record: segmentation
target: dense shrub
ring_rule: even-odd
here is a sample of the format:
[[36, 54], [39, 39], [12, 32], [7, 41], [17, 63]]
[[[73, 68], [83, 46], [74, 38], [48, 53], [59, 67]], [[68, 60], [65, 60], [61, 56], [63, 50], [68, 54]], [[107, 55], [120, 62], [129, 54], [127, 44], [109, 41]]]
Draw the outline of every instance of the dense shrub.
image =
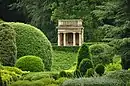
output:
[[1, 18], [0, 21], [0, 23], [3, 23], [4, 22]]
[[44, 65], [41, 58], [36, 56], [24, 56], [20, 58], [16, 61], [16, 64], [14, 65], [24, 71], [38, 72], [43, 71], [44, 67]]
[[122, 39], [116, 39], [111, 42], [110, 41], [110, 45], [114, 46], [118, 52], [116, 53], [120, 55], [121, 55], [121, 64], [123, 69], [127, 69], [130, 68], [130, 46], [129, 48], [130, 44], [130, 38], [126, 38]]
[[85, 76], [85, 74], [89, 68], [93, 68], [93, 64], [92, 64], [91, 60], [86, 58], [87, 59], [84, 59], [80, 62], [79, 69], [83, 76], [84, 74]]
[[95, 44], [90, 46], [90, 51], [92, 55], [92, 60], [94, 64], [95, 67], [96, 65], [101, 63], [105, 65], [106, 64], [108, 64], [112, 62], [113, 60], [112, 59], [114, 58], [112, 58], [114, 55], [114, 49], [108, 45], [106, 44]]
[[85, 78], [79, 79], [67, 80], [64, 82], [63, 82], [62, 86], [123, 86], [122, 82], [121, 82], [118, 80], [104, 77], [99, 77], [95, 78]]
[[93, 68], [89, 68], [86, 73], [85, 76], [86, 77], [93, 77], [94, 76], [94, 72], [95, 72]]
[[120, 63], [111, 63], [107, 65], [106, 64], [105, 71], [107, 72], [120, 70], [122, 69], [122, 67]]
[[20, 69], [16, 67], [3, 66], [3, 69], [6, 70], [7, 70], [11, 72], [15, 72], [17, 74], [22, 75], [23, 73], [24, 72]]
[[78, 69], [81, 61], [86, 58], [91, 59], [90, 54], [89, 48], [87, 44], [86, 43], [82, 44], [83, 45], [79, 48], [78, 55], [77, 68]]
[[63, 77], [72, 78], [73, 76], [71, 72], [61, 71], [60, 70], [59, 77]]
[[[118, 71], [110, 72], [104, 76], [114, 79], [117, 79], [121, 81], [126, 84], [129, 80], [130, 82], [130, 71], [128, 70], [120, 70]], [[125, 86], [125, 85], [124, 84], [124, 86]]]
[[20, 80], [15, 82], [10, 85], [11, 86], [59, 86], [57, 85], [55, 80], [51, 78], [44, 78], [46, 79], [35, 80], [31, 81], [25, 80]]
[[82, 75], [79, 69], [76, 69], [73, 74], [74, 78], [78, 78], [83, 76]]
[[21, 79], [22, 80], [27, 80], [31, 81], [34, 80], [38, 80], [48, 78], [52, 77], [50, 75], [43, 72], [31, 72], [27, 74], [22, 76]]
[[[23, 74], [17, 74], [15, 71], [11, 70], [12, 71], [4, 69], [4, 66], [3, 69], [0, 69], [0, 79], [1, 77], [0, 83], [1, 85], [0, 86], [7, 86], [13, 82], [18, 80], [21, 76]], [[12, 69], [13, 69], [13, 68], [12, 67]]]
[[101, 76], [102, 76], [102, 75], [105, 71], [105, 67], [101, 64], [98, 64], [95, 68], [95, 72]]
[[22, 23], [6, 23], [14, 27], [14, 29], [16, 32], [16, 38], [17, 52], [18, 50], [17, 54], [18, 58], [22, 57], [23, 56], [29, 55], [40, 56], [38, 57], [42, 58], [46, 70], [51, 70], [52, 60], [52, 48], [51, 44], [45, 35], [38, 29], [30, 25]]
[[16, 37], [15, 30], [13, 30], [13, 29], [10, 25], [6, 24], [0, 24], [0, 60], [3, 65], [8, 66], [13, 66], [15, 64], [17, 56], [17, 52], [16, 41]]

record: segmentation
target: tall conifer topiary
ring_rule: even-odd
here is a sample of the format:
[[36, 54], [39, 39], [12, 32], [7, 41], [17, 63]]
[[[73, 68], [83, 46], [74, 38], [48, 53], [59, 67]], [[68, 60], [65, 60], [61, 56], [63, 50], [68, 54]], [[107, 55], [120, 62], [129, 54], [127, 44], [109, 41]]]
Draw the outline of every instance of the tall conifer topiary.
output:
[[15, 31], [10, 25], [6, 24], [0, 24], [0, 61], [3, 65], [8, 66], [13, 66], [15, 63], [17, 57], [17, 53], [16, 40], [16, 36]]
[[87, 44], [85, 43], [83, 44], [82, 45], [79, 49], [78, 54], [77, 69], [79, 68], [80, 61], [81, 62], [83, 59], [88, 58], [86, 59], [91, 59], [90, 54], [89, 48]]

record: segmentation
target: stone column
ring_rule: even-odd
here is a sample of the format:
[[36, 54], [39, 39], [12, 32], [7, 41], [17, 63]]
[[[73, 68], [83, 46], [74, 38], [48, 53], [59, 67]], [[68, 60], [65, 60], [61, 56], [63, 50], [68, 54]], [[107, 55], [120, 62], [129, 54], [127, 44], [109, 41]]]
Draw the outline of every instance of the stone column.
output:
[[75, 34], [75, 32], [73, 32], [73, 46], [76, 46]]
[[64, 44], [62, 45], [66, 46], [66, 33], [62, 33], [64, 34], [64, 41], [63, 39]]
[[60, 40], [61, 38], [60, 37], [60, 33], [58, 31], [58, 46], [62, 45], [61, 44]]
[[81, 44], [82, 40], [81, 42], [82, 38], [81, 33], [79, 33], [79, 46], [81, 46]]

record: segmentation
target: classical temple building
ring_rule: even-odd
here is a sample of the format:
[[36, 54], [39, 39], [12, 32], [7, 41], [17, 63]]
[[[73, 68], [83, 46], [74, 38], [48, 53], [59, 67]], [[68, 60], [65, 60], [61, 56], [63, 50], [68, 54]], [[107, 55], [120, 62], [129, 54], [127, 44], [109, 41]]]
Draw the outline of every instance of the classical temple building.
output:
[[58, 27], [57, 25], [58, 31], [58, 46], [81, 46], [84, 40], [83, 34], [84, 32], [84, 27], [82, 25], [82, 20], [80, 19], [70, 19], [72, 20], [65, 19], [61, 19], [63, 20], [58, 20]]

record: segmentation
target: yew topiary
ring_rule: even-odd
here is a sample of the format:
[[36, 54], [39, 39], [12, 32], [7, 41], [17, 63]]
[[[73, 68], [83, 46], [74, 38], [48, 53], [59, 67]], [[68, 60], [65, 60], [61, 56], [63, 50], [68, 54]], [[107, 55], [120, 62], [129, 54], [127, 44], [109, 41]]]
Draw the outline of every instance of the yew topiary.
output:
[[15, 64], [17, 56], [17, 52], [16, 41], [16, 35], [15, 31], [10, 25], [6, 24], [0, 24], [0, 63], [1, 63], [5, 66], [13, 66]]
[[36, 72], [40, 72], [43, 71], [44, 67], [44, 65], [41, 58], [36, 56], [24, 56], [20, 58], [16, 61], [16, 62], [15, 66], [24, 71]]
[[103, 44], [95, 44], [90, 46], [90, 50], [92, 57], [91, 56], [94, 66], [96, 66], [96, 65], [101, 63], [105, 65], [113, 62], [114, 50], [115, 49], [110, 46], [106, 44], [102, 43]]
[[105, 67], [101, 64], [98, 64], [95, 69], [95, 72], [101, 76], [102, 76], [105, 71]]
[[40, 57], [43, 61], [45, 68], [45, 70], [51, 70], [52, 60], [52, 48], [51, 44], [47, 38], [40, 30], [33, 26], [27, 24], [21, 23], [7, 23], [12, 26], [13, 26], [15, 31], [16, 31], [16, 38], [17, 52], [18, 50], [17, 55], [18, 59], [19, 58], [23, 56], [30, 55], [32, 55]]
[[93, 65], [91, 60], [86, 58], [87, 59], [83, 59], [80, 64], [79, 67], [79, 69], [83, 76], [84, 74], [85, 76], [85, 72], [86, 73], [88, 69], [93, 68]]
[[90, 54], [89, 48], [87, 44], [85, 43], [83, 44], [82, 45], [79, 49], [78, 53], [78, 57], [77, 68], [78, 69], [81, 61], [86, 58], [91, 59]]

